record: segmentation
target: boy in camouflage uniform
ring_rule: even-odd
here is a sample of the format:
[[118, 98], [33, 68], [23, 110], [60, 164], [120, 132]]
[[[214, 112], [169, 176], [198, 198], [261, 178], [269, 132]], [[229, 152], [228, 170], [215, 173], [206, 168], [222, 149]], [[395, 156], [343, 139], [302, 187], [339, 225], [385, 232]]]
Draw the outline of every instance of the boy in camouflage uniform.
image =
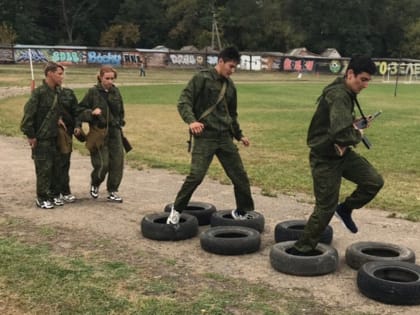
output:
[[249, 146], [250, 142], [242, 133], [237, 118], [237, 93], [233, 81], [229, 78], [240, 61], [240, 54], [235, 48], [229, 47], [220, 52], [217, 65], [212, 69], [201, 71], [194, 76], [183, 91], [178, 102], [178, 110], [183, 120], [189, 125], [189, 129], [194, 139], [190, 174], [186, 178], [184, 183], [177, 195], [172, 209], [167, 220], [167, 224], [178, 224], [181, 212], [186, 208], [193, 193], [202, 181], [215, 154], [233, 183], [236, 202], [236, 209], [232, 211], [232, 218], [237, 219], [246, 219], [250, 216], [246, 213], [255, 209], [250, 189], [250, 184], [240, 156], [232, 138], [242, 142], [245, 146]]
[[[310, 164], [312, 173], [314, 192], [316, 200], [314, 211], [305, 226], [303, 234], [291, 249], [290, 253], [297, 255], [311, 255], [317, 244], [322, 233], [329, 223], [334, 213], [341, 220], [346, 228], [353, 233], [357, 233], [358, 229], [352, 218], [352, 210], [361, 208], [373, 199], [382, 187], [384, 183], [383, 178], [367, 160], [351, 148], [361, 142], [363, 135], [363, 129], [359, 129], [355, 121], [355, 105], [357, 105], [361, 115], [364, 116], [356, 97], [363, 89], [367, 88], [372, 75], [376, 72], [376, 66], [370, 58], [365, 56], [356, 56], [350, 60], [344, 78], [338, 78], [324, 89], [318, 100], [318, 106], [312, 120], [308, 131], [307, 142], [310, 149]], [[340, 187], [342, 177], [357, 184], [356, 190], [342, 202], [338, 205]]]
[[54, 208], [54, 205], [63, 205], [62, 199], [57, 198], [56, 192], [51, 191], [55, 189], [53, 180], [55, 164], [59, 158], [57, 147], [57, 135], [59, 115], [58, 96], [61, 91], [61, 86], [64, 76], [64, 69], [62, 65], [53, 62], [49, 62], [44, 69], [45, 78], [42, 84], [33, 91], [30, 98], [24, 107], [24, 115], [21, 122], [21, 130], [27, 137], [28, 143], [32, 150], [32, 159], [34, 160], [36, 175], [36, 191], [37, 195], [36, 204], [39, 208], [48, 209]]

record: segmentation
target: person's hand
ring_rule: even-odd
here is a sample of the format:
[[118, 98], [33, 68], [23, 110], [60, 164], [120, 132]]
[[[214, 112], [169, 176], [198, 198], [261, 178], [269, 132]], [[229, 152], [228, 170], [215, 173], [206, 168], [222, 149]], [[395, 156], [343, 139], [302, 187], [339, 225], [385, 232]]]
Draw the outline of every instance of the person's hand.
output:
[[240, 139], [240, 143], [241, 141], [243, 145], [247, 147], [250, 145], [250, 142], [248, 138], [247, 137], [243, 137]]
[[75, 128], [74, 131], [74, 135], [78, 136], [79, 135], [81, 134], [81, 128]]
[[193, 135], [200, 135], [204, 129], [204, 124], [196, 121], [190, 124], [189, 127], [190, 130]]
[[35, 138], [28, 138], [27, 141], [28, 139], [28, 143], [32, 150], [33, 149], [37, 146], [37, 139]]
[[63, 120], [60, 118], [58, 121], [58, 126], [61, 127], [66, 131], [67, 131], [67, 128]]
[[101, 115], [102, 114], [102, 110], [98, 107], [93, 110], [92, 111], [92, 115], [97, 116]]

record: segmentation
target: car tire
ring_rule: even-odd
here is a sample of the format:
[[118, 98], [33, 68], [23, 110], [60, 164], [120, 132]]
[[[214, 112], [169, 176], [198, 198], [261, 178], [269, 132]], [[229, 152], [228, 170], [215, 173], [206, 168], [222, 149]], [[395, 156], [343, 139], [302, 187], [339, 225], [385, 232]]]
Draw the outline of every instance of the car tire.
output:
[[[304, 228], [307, 222], [306, 220], [291, 220], [287, 221], [281, 222], [275, 226], [274, 237], [276, 243], [281, 242], [294, 240], [298, 240], [303, 233]], [[332, 226], [328, 225], [322, 234], [319, 242], [326, 244], [331, 244], [333, 237], [333, 231]]]
[[198, 234], [198, 222], [197, 218], [191, 215], [181, 213], [179, 224], [174, 225], [172, 224], [166, 224], [169, 213], [157, 213], [144, 216], [141, 222], [141, 232], [144, 237], [154, 240], [163, 241], [174, 241], [183, 240], [194, 237]]
[[265, 219], [263, 215], [255, 211], [248, 212], [252, 218], [244, 220], [234, 220], [231, 214], [232, 210], [220, 210], [222, 211], [217, 211], [212, 214], [210, 224], [212, 227], [219, 226], [242, 226], [252, 228], [262, 233], [264, 229]]
[[[210, 223], [211, 217], [214, 212], [216, 212], [216, 210], [215, 206], [209, 203], [199, 202], [189, 202], [186, 209], [185, 209], [181, 212], [184, 213], [195, 216], [197, 218], [199, 226], [209, 225]], [[170, 212], [173, 205], [173, 203], [172, 203], [165, 205], [164, 211], [166, 212]]]
[[358, 270], [357, 277], [357, 286], [362, 294], [372, 299], [386, 304], [399, 305], [420, 305], [420, 266], [408, 262], [394, 261], [372, 261], [365, 264]]
[[347, 265], [356, 270], [357, 270], [364, 264], [368, 262], [375, 261], [396, 261], [415, 262], [415, 253], [411, 249], [401, 246], [393, 244], [388, 243], [376, 242], [357, 242], [347, 247], [345, 254], [345, 258]]
[[221, 255], [241, 255], [255, 252], [259, 250], [261, 242], [261, 237], [258, 231], [252, 228], [239, 226], [215, 226], [217, 227], [212, 227], [200, 234], [200, 242], [201, 246], [205, 251]]
[[319, 243], [314, 251], [317, 255], [307, 256], [299, 256], [288, 253], [295, 243], [295, 241], [287, 241], [274, 244], [271, 249], [270, 254], [270, 261], [273, 268], [278, 271], [288, 274], [302, 276], [316, 276], [331, 273], [337, 270], [339, 259], [338, 254], [336, 249], [326, 244]]

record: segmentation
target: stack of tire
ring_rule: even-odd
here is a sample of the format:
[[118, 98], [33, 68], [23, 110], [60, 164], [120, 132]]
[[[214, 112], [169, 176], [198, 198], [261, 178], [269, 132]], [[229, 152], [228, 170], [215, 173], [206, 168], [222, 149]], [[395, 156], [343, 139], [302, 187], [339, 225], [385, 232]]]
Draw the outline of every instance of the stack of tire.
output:
[[373, 242], [360, 242], [350, 245], [346, 250], [346, 264], [357, 271], [357, 285], [360, 292], [369, 298], [386, 304], [401, 305], [416, 305], [420, 304], [420, 266], [415, 264], [415, 255], [413, 251], [406, 247], [389, 243]]
[[321, 237], [320, 241], [315, 249], [310, 255], [304, 256], [294, 255], [290, 251], [296, 241], [302, 234], [307, 221], [303, 220], [291, 220], [278, 223], [275, 228], [274, 235], [276, 244], [272, 246], [270, 253], [270, 262], [272, 267], [277, 271], [288, 274], [302, 276], [314, 276], [327, 274], [336, 271], [339, 259], [337, 251], [334, 247], [330, 246], [333, 236], [333, 230], [331, 226], [327, 226]]

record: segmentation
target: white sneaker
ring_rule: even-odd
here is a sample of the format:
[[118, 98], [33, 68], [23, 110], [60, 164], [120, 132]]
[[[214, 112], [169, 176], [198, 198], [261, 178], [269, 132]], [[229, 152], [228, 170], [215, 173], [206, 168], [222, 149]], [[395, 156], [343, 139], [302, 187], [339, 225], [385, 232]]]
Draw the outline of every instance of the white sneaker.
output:
[[62, 198], [61, 199], [61, 195], [57, 196], [59, 197], [54, 197], [53, 200], [54, 205], [57, 206], [63, 206], [64, 204], [64, 202]]
[[36, 203], [37, 207], [41, 208], [42, 209], [52, 209], [54, 208], [54, 204], [51, 201], [47, 200], [42, 200], [36, 199]]
[[180, 219], [180, 214], [177, 210], [176, 211], [172, 205], [171, 211], [168, 217], [166, 222], [167, 224], [171, 224], [175, 225], [179, 223]]
[[232, 209], [231, 215], [234, 220], [243, 220], [252, 219], [252, 215], [248, 212], [247, 211], [243, 211], [235, 209], [233, 211]]
[[61, 199], [66, 203], [71, 203], [75, 202], [76, 198], [74, 195], [70, 194], [65, 194], [67, 195], [61, 195]]

